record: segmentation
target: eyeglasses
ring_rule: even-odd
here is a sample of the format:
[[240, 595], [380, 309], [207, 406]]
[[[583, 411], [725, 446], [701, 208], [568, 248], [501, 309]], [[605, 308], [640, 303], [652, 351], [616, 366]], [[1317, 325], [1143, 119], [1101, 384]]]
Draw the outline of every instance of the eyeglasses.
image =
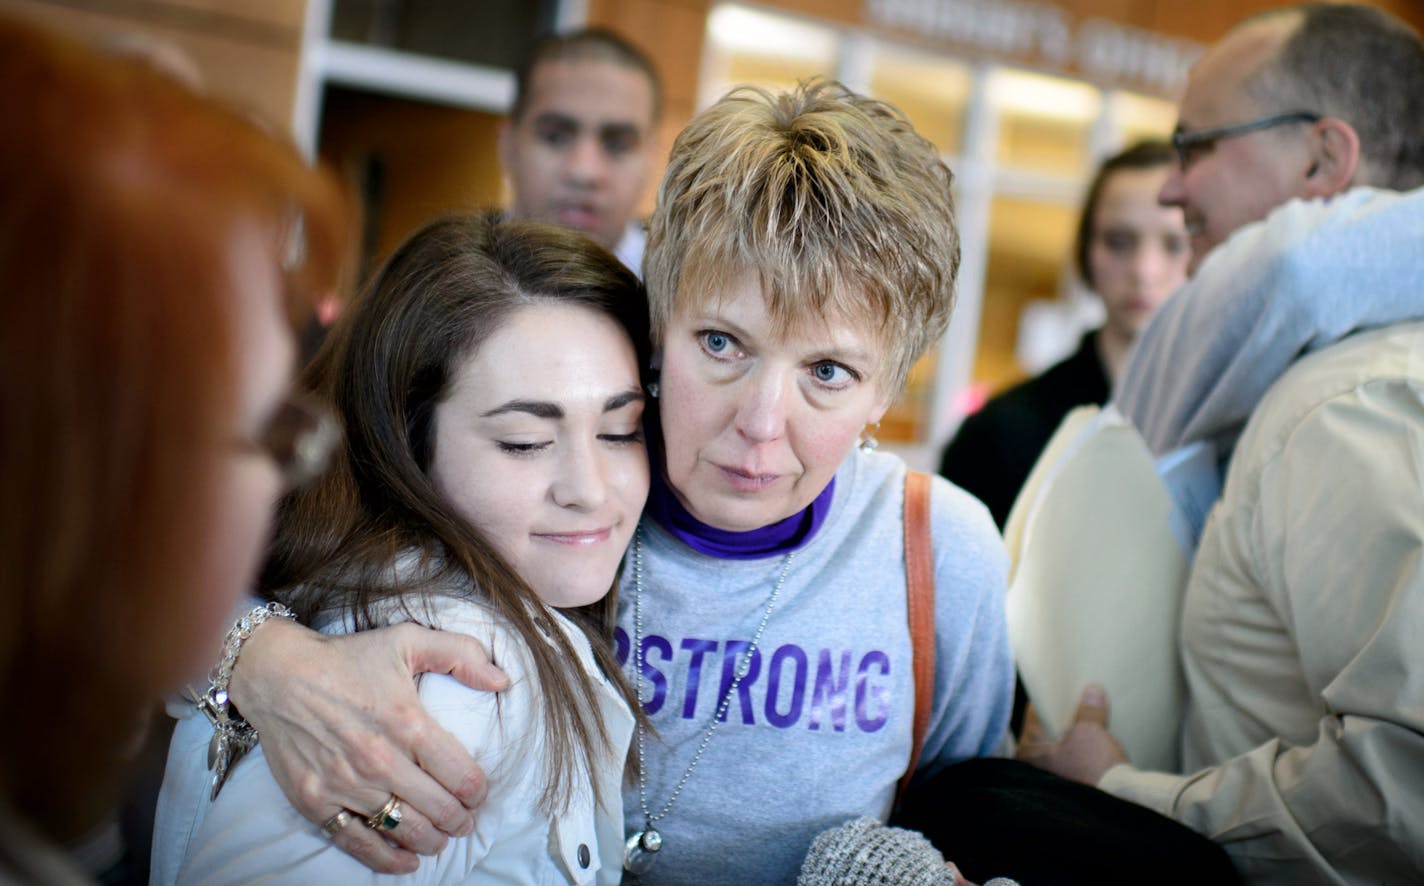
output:
[[1315, 123], [1322, 119], [1322, 115], [1307, 111], [1296, 111], [1270, 115], [1246, 122], [1189, 132], [1175, 131], [1171, 138], [1171, 143], [1177, 154], [1181, 168], [1185, 170], [1219, 140], [1233, 138], [1257, 131], [1293, 123]]
[[293, 393], [284, 400], [262, 429], [256, 439], [238, 441], [239, 448], [266, 455], [274, 462], [280, 472], [285, 490], [291, 490], [308, 482], [322, 473], [341, 438], [341, 431], [335, 419], [322, 403], [307, 394]]

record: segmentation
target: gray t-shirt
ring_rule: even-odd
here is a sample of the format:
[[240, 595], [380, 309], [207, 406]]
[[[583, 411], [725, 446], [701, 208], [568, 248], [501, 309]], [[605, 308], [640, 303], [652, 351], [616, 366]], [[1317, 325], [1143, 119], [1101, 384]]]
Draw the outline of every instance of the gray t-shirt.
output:
[[[905, 465], [893, 455], [855, 451], [837, 474], [833, 503], [821, 529], [795, 556], [751, 666], [695, 770], [667, 816], [654, 824], [666, 841], [644, 883], [735, 884], [792, 882], [816, 833], [861, 815], [886, 819], [910, 755], [914, 701], [904, 562], [903, 497]], [[659, 813], [688, 765], [760, 620], [783, 562], [783, 554], [750, 561], [722, 560], [698, 553], [646, 520], [642, 610], [644, 658], [643, 699], [659, 736], [646, 736], [649, 811]], [[993, 752], [1003, 739], [1011, 705], [1014, 675], [1004, 615], [1007, 561], [1000, 538], [982, 504], [937, 476], [931, 492], [937, 635], [935, 698], [919, 772], [929, 774], [952, 762]], [[634, 592], [631, 567], [625, 574], [616, 644], [630, 678]], [[630, 832], [644, 827], [636, 778], [625, 783], [625, 818]]]

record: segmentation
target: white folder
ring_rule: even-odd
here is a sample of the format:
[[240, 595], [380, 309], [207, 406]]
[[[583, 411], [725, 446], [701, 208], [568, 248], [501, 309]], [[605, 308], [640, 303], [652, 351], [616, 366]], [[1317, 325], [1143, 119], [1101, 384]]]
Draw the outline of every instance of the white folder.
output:
[[1173, 772], [1179, 769], [1179, 729], [1185, 694], [1178, 649], [1179, 616], [1189, 561], [1173, 529], [1174, 505], [1138, 432], [1116, 410], [1082, 406], [1067, 416], [1033, 469], [1012, 510], [1004, 533], [1012, 564], [1007, 613], [1011, 639], [1023, 684], [1046, 730], [1054, 737], [1071, 723], [1082, 690], [1090, 681], [1106, 687], [1110, 704], [1109, 730], [1120, 740], [1131, 762], [1140, 768]]

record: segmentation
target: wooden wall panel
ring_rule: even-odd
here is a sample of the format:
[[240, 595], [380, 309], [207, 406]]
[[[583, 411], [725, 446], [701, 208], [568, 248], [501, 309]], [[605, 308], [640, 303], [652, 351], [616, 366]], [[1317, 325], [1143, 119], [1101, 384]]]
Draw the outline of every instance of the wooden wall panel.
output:
[[713, 0], [590, 0], [588, 17], [589, 24], [607, 27], [624, 36], [647, 53], [659, 72], [663, 90], [663, 112], [658, 124], [655, 167], [640, 205], [640, 214], [645, 217], [652, 212], [658, 182], [662, 175], [666, 156], [676, 136], [694, 113], [706, 19]]
[[367, 264], [372, 267], [391, 253], [410, 233], [435, 216], [452, 211], [504, 205], [503, 183], [496, 148], [499, 116], [474, 111], [333, 88], [328, 92], [322, 126], [320, 150], [321, 158], [339, 170], [357, 192], [361, 192], [368, 162], [380, 163], [379, 193], [364, 195], [373, 199], [369, 207], [372, 239], [368, 244]]
[[306, 9], [305, 0], [212, 0], [152, 0], [108, 0], [104, 5], [112, 9], [120, 9], [124, 7], [151, 7], [161, 5], [189, 10], [200, 15], [257, 24], [265, 24], [289, 31], [300, 31], [303, 26]]
[[246, 0], [242, 4], [218, 0], [29, 0], [0, 0], [0, 10], [56, 28], [84, 41], [98, 43], [117, 34], [140, 34], [181, 49], [195, 64], [209, 93], [248, 110], [283, 132], [290, 130], [300, 58], [302, 21], [307, 0]]

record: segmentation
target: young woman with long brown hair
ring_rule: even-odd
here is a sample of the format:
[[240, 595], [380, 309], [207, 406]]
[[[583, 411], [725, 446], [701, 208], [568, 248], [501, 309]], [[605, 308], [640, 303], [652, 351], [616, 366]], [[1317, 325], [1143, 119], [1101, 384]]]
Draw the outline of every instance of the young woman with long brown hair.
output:
[[[284, 502], [262, 588], [308, 623], [337, 634], [408, 621], [478, 637], [511, 680], [499, 695], [469, 690], [445, 675], [424, 677], [422, 703], [466, 747], [479, 750], [486, 770], [499, 775], [471, 834], [455, 840], [415, 875], [418, 882], [463, 882], [473, 876], [511, 882], [618, 882], [622, 824], [619, 786], [633, 719], [628, 691], [609, 646], [617, 604], [610, 592], [648, 491], [648, 463], [642, 435], [643, 389], [640, 368], [647, 365], [647, 308], [640, 284], [615, 258], [580, 235], [542, 224], [477, 215], [445, 218], [418, 231], [399, 249], [336, 328], [306, 379], [346, 424], [347, 443], [328, 475]], [[172, 746], [157, 828], [154, 875], [159, 882], [354, 882], [375, 876], [287, 805], [259, 748], [237, 764], [213, 801], [207, 767], [210, 725], [199, 716], [180, 724]], [[331, 817], [327, 834], [365, 827], [396, 834], [403, 828], [400, 798], [376, 795]]]

